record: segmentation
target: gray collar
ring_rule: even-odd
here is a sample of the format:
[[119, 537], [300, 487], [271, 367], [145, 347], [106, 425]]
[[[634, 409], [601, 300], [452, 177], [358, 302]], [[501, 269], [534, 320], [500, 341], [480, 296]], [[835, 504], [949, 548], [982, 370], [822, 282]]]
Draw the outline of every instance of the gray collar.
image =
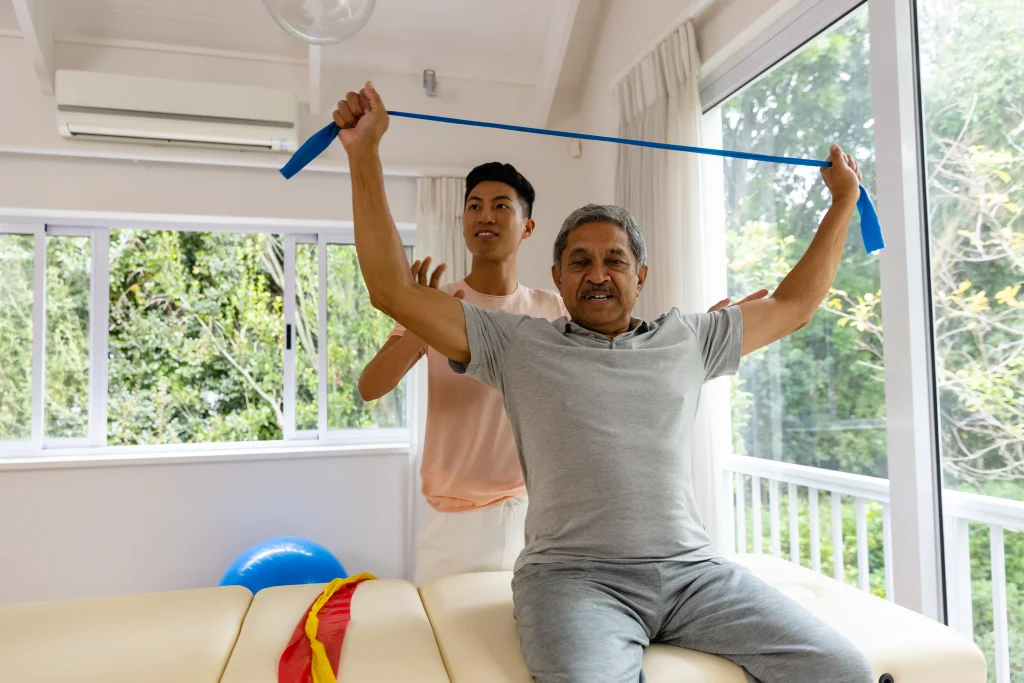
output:
[[650, 330], [650, 326], [648, 322], [640, 318], [632, 317], [630, 330], [613, 338], [583, 327], [575, 323], [569, 318], [564, 318], [565, 321], [564, 334], [574, 334], [605, 342], [626, 340], [632, 337], [646, 333]]

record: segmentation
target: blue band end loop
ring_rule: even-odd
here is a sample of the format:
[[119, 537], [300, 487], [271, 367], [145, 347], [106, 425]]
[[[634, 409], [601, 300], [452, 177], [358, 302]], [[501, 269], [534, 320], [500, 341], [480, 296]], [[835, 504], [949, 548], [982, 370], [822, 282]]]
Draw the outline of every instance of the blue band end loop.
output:
[[885, 248], [884, 241], [878, 216], [874, 206], [865, 188], [861, 184], [857, 204], [857, 209], [860, 216], [862, 241], [866, 252], [870, 254]]
[[[408, 118], [498, 129], [588, 140], [610, 142], [686, 152], [707, 154], [759, 161], [821, 167], [828, 167], [830, 162], [763, 155], [732, 151], [656, 143], [626, 139], [483, 122], [394, 111], [388, 111], [390, 115]], [[332, 122], [307, 139], [280, 170], [285, 179], [290, 179], [326, 150], [337, 136], [341, 129]], [[866, 189], [861, 185], [857, 205], [861, 221], [861, 233], [865, 250], [869, 254], [884, 248], [884, 242], [877, 214]]]
[[302, 144], [280, 171], [286, 179], [290, 179], [328, 148], [341, 129], [333, 122], [315, 133]]

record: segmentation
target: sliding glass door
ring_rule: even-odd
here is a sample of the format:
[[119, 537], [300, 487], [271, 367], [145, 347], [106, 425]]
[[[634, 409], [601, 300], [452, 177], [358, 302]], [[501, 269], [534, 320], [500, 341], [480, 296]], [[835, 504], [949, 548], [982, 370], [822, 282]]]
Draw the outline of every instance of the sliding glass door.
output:
[[947, 609], [951, 625], [976, 639], [989, 660], [990, 680], [999, 683], [1024, 681], [1024, 291], [1024, 45], [1024, 14], [1019, 0], [919, 0], [917, 15], [932, 299], [945, 536]]
[[[878, 255], [865, 255], [854, 223], [832, 292], [807, 328], [745, 360], [731, 388], [732, 453], [716, 459], [729, 489], [737, 551], [777, 554], [944, 621], [975, 640], [988, 657], [990, 683], [1024, 682], [1024, 11], [1017, 0], [807, 0], [725, 64], [704, 75], [701, 85], [708, 144], [774, 155], [824, 158], [833, 140], [858, 158], [882, 219], [888, 247]], [[706, 229], [724, 232], [723, 262], [731, 297], [776, 284], [804, 249], [829, 199], [816, 174], [796, 167], [727, 160], [705, 179], [714, 217]]]

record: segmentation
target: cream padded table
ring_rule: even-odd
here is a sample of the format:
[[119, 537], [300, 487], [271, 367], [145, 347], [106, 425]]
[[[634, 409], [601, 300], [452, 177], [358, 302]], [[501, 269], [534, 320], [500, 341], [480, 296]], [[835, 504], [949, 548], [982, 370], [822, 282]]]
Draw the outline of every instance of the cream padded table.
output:
[[[277, 662], [294, 629], [322, 588], [322, 584], [265, 588], [254, 599], [245, 588], [223, 587], [70, 601], [0, 605], [0, 682], [20, 683], [277, 683]], [[521, 655], [512, 606], [510, 571], [440, 577], [417, 588], [403, 580], [380, 580], [361, 583], [352, 600], [352, 618], [342, 647], [339, 675], [340, 683], [479, 683], [531, 683]], [[743, 555], [734, 559], [814, 612], [853, 641], [872, 663], [876, 681], [884, 674], [891, 674], [895, 683], [986, 683], [986, 663], [979, 649], [968, 639], [941, 624], [786, 561], [764, 555]], [[649, 683], [747, 683], [740, 669], [720, 657], [655, 644], [645, 651], [644, 667]]]
[[[895, 683], [986, 683], [986, 663], [979, 649], [969, 640], [942, 624], [789, 562], [769, 556], [743, 555], [733, 558], [828, 622], [858, 646], [871, 662], [876, 681], [885, 674], [891, 674]], [[512, 615], [511, 572], [497, 572], [440, 577], [422, 585], [420, 591], [452, 683], [531, 683], [520, 653], [516, 625]], [[656, 644], [645, 651], [643, 666], [649, 683], [747, 683], [740, 668], [719, 657]]]

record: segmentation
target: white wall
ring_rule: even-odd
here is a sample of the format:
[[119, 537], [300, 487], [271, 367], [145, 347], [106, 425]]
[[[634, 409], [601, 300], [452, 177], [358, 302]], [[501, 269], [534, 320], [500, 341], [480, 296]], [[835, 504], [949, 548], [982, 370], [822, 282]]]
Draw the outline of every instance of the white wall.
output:
[[0, 471], [0, 603], [214, 586], [236, 556], [252, 544], [281, 535], [304, 536], [324, 545], [340, 559], [349, 573], [368, 571], [382, 577], [403, 577], [405, 570], [408, 505], [408, 456], [402, 453], [392, 455], [296, 457], [240, 462], [178, 462], [166, 464], [102, 466]]
[[[408, 470], [405, 455], [224, 462], [176, 462], [167, 464], [0, 471], [0, 602], [179, 588], [214, 584], [233, 557], [250, 544], [282, 533], [306, 536], [327, 544], [352, 571], [368, 570], [386, 577], [403, 575], [406, 563]], [[172, 214], [249, 216], [255, 218], [350, 219], [351, 201], [343, 151], [336, 144], [321, 160], [288, 182], [275, 171], [281, 157], [262, 168], [237, 168], [238, 155], [174, 149], [173, 155], [202, 165], [157, 161], [170, 152], [161, 148], [63, 141], [56, 133], [53, 98], [41, 96], [21, 39], [0, 38], [0, 207]], [[381, 148], [386, 170], [410, 174], [464, 173], [477, 163], [497, 159], [514, 163], [537, 186], [536, 233], [521, 249], [518, 275], [527, 286], [550, 287], [550, 244], [563, 216], [587, 201], [612, 202], [616, 150], [611, 144], [583, 143], [583, 157], [572, 160], [564, 140], [395, 119]], [[586, 78], [566, 104], [557, 105], [550, 124], [566, 129], [614, 135], [615, 113], [609, 88], [611, 81], [669, 27], [683, 18], [686, 7], [677, 0], [607, 0]], [[324, 97], [328, 102], [372, 76], [389, 108], [521, 124], [535, 109], [531, 87], [442, 80], [439, 98], [425, 98], [415, 76], [330, 72], [324, 79], [338, 88]], [[303, 66], [58, 44], [57, 66], [178, 78], [202, 77], [213, 81], [300, 88], [306, 78]], [[728, 52], [730, 39], [764, 14], [763, 0], [719, 0], [697, 24], [702, 57]], [[392, 175], [386, 181], [395, 219], [412, 222], [416, 208], [415, 180], [409, 175]], [[123, 154], [137, 160], [82, 159], [83, 154]], [[305, 122], [307, 135], [329, 119], [326, 112]]]

